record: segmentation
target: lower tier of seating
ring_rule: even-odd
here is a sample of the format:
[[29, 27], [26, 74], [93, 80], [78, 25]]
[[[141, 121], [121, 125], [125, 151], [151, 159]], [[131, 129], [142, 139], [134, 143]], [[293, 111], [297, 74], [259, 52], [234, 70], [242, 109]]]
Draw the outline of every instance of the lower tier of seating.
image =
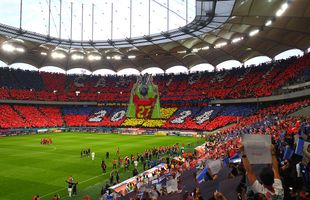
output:
[[159, 128], [173, 130], [173, 129], [190, 130], [213, 131], [223, 128], [221, 131], [228, 131], [235, 128], [239, 128], [255, 122], [266, 116], [275, 114], [282, 115], [286, 115], [304, 106], [309, 105], [310, 100], [304, 100], [300, 101], [279, 104], [265, 105], [260, 106], [247, 104], [248, 105], [210, 106], [199, 107], [195, 106], [161, 108], [161, 119], [134, 119], [126, 117], [127, 107], [117, 106], [48, 106], [18, 105], [0, 105], [0, 110], [2, 114], [0, 117], [0, 129], [33, 128], [56, 127], [124, 127], [147, 128]]

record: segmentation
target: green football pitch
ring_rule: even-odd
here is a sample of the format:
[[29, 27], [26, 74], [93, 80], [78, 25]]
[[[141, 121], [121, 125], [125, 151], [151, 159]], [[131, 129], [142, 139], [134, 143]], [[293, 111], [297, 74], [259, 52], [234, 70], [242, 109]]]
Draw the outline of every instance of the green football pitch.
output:
[[[20, 136], [4, 137], [0, 138], [0, 200], [32, 199], [34, 194], [39, 194], [41, 199], [52, 199], [53, 194], [59, 194], [64, 199], [69, 199], [67, 193], [65, 180], [71, 175], [74, 177], [74, 181], [78, 181], [78, 195], [70, 199], [82, 199], [83, 194], [89, 194], [92, 199], [98, 199], [103, 185], [108, 181], [109, 173], [112, 169], [112, 164], [113, 158], [116, 158], [116, 151], [119, 146], [121, 156], [139, 153], [151, 148], [161, 146], [169, 146], [178, 143], [187, 145], [190, 144], [192, 149], [196, 145], [202, 141], [191, 137], [165, 136], [141, 136], [106, 134], [82, 133], [54, 133], [52, 134], [26, 135]], [[96, 153], [94, 161], [87, 157], [80, 158], [81, 149], [89, 148]], [[110, 153], [110, 159], [104, 159], [107, 165], [107, 173], [103, 175], [100, 165], [108, 150]], [[120, 173], [121, 180], [124, 180], [132, 176], [132, 172], [133, 166], [125, 173], [121, 168]], [[41, 138], [53, 138], [53, 144], [47, 145], [40, 145]], [[142, 172], [141, 163], [139, 167], [139, 172]], [[193, 151], [189, 146], [187, 150]]]

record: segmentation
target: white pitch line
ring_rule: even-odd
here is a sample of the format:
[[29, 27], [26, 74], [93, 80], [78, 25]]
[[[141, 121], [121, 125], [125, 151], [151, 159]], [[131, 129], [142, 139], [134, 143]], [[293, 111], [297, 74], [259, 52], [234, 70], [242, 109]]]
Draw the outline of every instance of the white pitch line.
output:
[[[59, 189], [55, 191], [49, 193], [42, 196], [40, 197], [43, 198], [49, 195], [54, 194], [58, 194], [56, 193], [67, 189], [66, 186], [65, 188]], [[106, 174], [103, 174], [95, 176], [83, 181], [79, 182], [81, 184], [87, 182], [103, 175], [104, 175]]]

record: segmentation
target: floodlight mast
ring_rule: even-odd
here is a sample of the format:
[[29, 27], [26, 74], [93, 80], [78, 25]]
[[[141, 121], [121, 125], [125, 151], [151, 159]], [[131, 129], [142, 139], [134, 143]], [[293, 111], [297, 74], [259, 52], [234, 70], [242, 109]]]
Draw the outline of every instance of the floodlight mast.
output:
[[60, 6], [60, 10], [59, 13], [60, 11], [59, 17], [60, 15], [59, 24], [59, 39], [61, 39], [61, 28], [62, 14], [62, 0], [59, 0]]
[[94, 30], [94, 4], [92, 4], [92, 40], [93, 42]]
[[82, 12], [81, 25], [81, 41], [83, 41], [83, 24], [84, 10], [84, 4], [82, 4]]
[[170, 12], [169, 5], [169, 0], [167, 0], [167, 32], [169, 32], [169, 10]]
[[130, 34], [129, 38], [131, 38], [132, 34], [132, 0], [130, 0], [130, 25], [129, 34]]
[[70, 40], [72, 40], [72, 29], [73, 15], [73, 2], [71, 2], [71, 16], [70, 29]]
[[150, 15], [151, 11], [151, 0], [149, 0], [149, 7], [148, 5], [149, 9], [149, 13], [147, 14], [149, 14], [148, 19], [148, 35], [150, 35], [150, 31], [151, 19], [151, 13]]
[[49, 11], [48, 12], [49, 16], [48, 21], [48, 38], [50, 35], [50, 27], [51, 13], [51, 0], [49, 0], [49, 6], [48, 4], [49, 8]]
[[113, 37], [113, 12], [114, 10], [113, 5], [113, 1], [111, 4], [111, 38], [110, 38], [112, 41]]
[[23, 4], [23, 0], [20, 0], [20, 27], [19, 27], [21, 31], [22, 27], [22, 16]]

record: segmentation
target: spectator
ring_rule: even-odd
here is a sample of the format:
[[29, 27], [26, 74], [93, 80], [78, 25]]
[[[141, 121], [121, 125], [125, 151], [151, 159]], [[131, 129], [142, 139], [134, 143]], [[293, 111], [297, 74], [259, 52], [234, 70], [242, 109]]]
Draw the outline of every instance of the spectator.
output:
[[84, 200], [91, 200], [91, 199], [88, 195], [84, 195], [83, 199], [84, 197]]
[[103, 161], [102, 159], [101, 166], [103, 173], [106, 173], [106, 169], [107, 167], [104, 160]]
[[255, 193], [259, 193], [264, 195], [267, 200], [276, 199], [280, 200], [284, 198], [284, 193], [282, 183], [280, 179], [280, 176], [278, 167], [278, 163], [275, 151], [273, 146], [273, 144], [271, 148], [272, 160], [272, 168], [269, 167], [265, 167], [260, 174], [260, 178], [262, 182], [262, 184], [257, 180], [256, 176], [253, 171], [250, 163], [247, 157], [244, 153], [243, 151], [243, 147], [240, 149], [243, 154], [242, 156], [242, 160], [246, 171], [246, 174], [252, 189]]
[[54, 195], [52, 200], [60, 200], [60, 196], [57, 194]]

